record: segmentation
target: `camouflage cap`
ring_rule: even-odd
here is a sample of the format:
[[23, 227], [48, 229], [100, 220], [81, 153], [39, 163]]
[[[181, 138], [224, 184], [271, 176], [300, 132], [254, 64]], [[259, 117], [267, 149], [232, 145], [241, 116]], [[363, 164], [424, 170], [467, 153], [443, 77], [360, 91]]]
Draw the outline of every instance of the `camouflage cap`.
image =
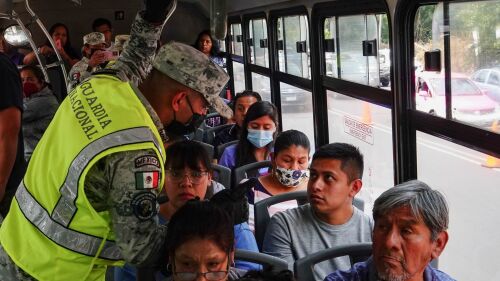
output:
[[83, 40], [84, 44], [95, 45], [101, 44], [105, 44], [105, 38], [103, 33], [97, 32], [92, 32], [88, 34], [86, 34], [83, 38]]
[[210, 58], [201, 52], [190, 46], [182, 43], [174, 42], [170, 42], [161, 47], [153, 63], [154, 68], [178, 82], [200, 93], [219, 114], [227, 118], [232, 118], [232, 111], [225, 103], [219, 95], [230, 78], [222, 68], [210, 60]]
[[124, 34], [120, 34], [122, 35], [116, 35], [115, 38], [114, 44], [114, 48], [119, 51], [122, 51], [125, 46], [129, 40], [130, 36], [131, 35]]

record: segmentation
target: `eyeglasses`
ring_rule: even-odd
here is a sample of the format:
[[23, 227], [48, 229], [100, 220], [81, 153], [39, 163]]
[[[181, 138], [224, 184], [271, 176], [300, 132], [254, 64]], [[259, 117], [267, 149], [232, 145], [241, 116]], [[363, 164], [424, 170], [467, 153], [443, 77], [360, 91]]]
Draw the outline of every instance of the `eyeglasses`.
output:
[[[203, 106], [201, 110], [203, 115], [205, 115], [209, 112], [210, 106], [208, 102], [206, 101], [204, 97], [202, 98], [203, 102]], [[195, 113], [191, 104], [189, 96], [186, 97], [188, 104], [189, 105], [192, 113]]]
[[187, 176], [191, 182], [191, 183], [196, 184], [200, 183], [202, 180], [204, 176], [208, 175], [208, 171], [194, 171], [184, 172], [184, 170], [175, 170], [171, 169], [166, 171], [167, 175], [171, 177], [173, 181], [179, 182], [181, 181]]
[[227, 266], [225, 271], [219, 271], [197, 272], [177, 272], [176, 270], [175, 261], [173, 264], [173, 274], [178, 278], [175, 278], [181, 281], [191, 281], [196, 280], [199, 275], [203, 276], [206, 280], [211, 281], [216, 281], [223, 280], [228, 275], [229, 267], [229, 256]]
[[178, 280], [183, 281], [192, 281], [197, 279], [199, 275], [203, 276], [206, 280], [211, 281], [218, 281], [223, 279], [228, 275], [228, 271], [211, 271], [207, 272], [174, 272], [174, 274], [177, 278]]

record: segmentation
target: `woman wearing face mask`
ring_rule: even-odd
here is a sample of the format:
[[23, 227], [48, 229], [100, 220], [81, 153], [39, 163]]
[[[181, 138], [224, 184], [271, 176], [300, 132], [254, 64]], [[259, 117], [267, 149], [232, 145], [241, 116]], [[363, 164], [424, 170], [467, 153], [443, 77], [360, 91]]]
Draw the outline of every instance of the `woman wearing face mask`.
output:
[[[227, 147], [224, 151], [220, 159], [219, 164], [227, 167], [233, 170], [234, 169], [247, 164], [260, 161], [269, 160], [274, 140], [277, 134], [278, 126], [278, 115], [276, 107], [268, 101], [259, 101], [250, 106], [244, 119], [241, 134], [238, 143]], [[265, 173], [267, 169], [258, 171], [259, 173], [250, 174], [249, 177], [256, 176]]]
[[35, 147], [41, 138], [56, 112], [59, 104], [52, 91], [44, 80], [43, 72], [36, 66], [30, 65], [22, 68], [20, 74], [22, 81], [24, 98], [23, 103], [24, 110], [22, 118], [22, 125], [24, 141], [24, 145], [25, 159], [28, 161], [32, 154]]
[[[269, 175], [262, 176], [257, 179], [252, 179], [253, 188], [249, 189], [247, 195], [250, 206], [250, 216], [249, 223], [252, 230], [254, 226], [253, 211], [254, 203], [274, 195], [306, 189], [309, 177], [308, 165], [309, 163], [310, 143], [306, 135], [300, 131], [294, 130], [288, 130], [279, 134], [274, 145], [274, 151], [271, 156], [272, 166], [272, 171]], [[268, 209], [271, 215], [277, 212], [296, 207], [297, 207], [296, 200], [292, 200], [274, 205]]]
[[[218, 206], [223, 206], [223, 209], [233, 214], [234, 244], [234, 248], [258, 252], [258, 248], [254, 236], [247, 223], [248, 217], [245, 213], [241, 212], [236, 215], [236, 209], [247, 207], [246, 200], [242, 191], [240, 197], [227, 193], [234, 190], [224, 189], [224, 186], [212, 180], [212, 170], [209, 156], [203, 146], [196, 141], [184, 140], [172, 144], [166, 149], [165, 178], [165, 186], [162, 192], [167, 195], [168, 201], [160, 205], [158, 217], [160, 224], [170, 224], [170, 221], [179, 209], [189, 201], [196, 198], [212, 200], [212, 197]], [[127, 263], [123, 268], [115, 268], [114, 280], [119, 281], [131, 281], [136, 280], [136, 269]], [[234, 267], [245, 270], [253, 270], [261, 268], [256, 264], [240, 261], [235, 261]], [[156, 273], [156, 280], [163, 280], [160, 274]]]

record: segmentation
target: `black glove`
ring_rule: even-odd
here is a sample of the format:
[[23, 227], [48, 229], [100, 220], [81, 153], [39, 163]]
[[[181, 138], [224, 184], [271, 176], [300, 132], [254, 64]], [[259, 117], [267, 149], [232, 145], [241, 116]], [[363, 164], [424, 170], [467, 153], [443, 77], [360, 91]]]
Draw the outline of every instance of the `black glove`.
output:
[[165, 20], [168, 13], [168, 9], [173, 1], [174, 0], [145, 0], [145, 4], [146, 8], [144, 15], [144, 19], [150, 22], [155, 23], [163, 22]]
[[248, 221], [249, 215], [249, 210], [248, 201], [246, 195], [248, 190], [254, 186], [255, 186], [255, 181], [249, 180], [243, 183], [242, 183], [237, 186], [230, 189], [225, 189], [216, 193], [212, 198], [211, 196], [210, 202], [214, 203], [228, 212], [232, 216], [234, 225], [240, 224], [244, 222]]

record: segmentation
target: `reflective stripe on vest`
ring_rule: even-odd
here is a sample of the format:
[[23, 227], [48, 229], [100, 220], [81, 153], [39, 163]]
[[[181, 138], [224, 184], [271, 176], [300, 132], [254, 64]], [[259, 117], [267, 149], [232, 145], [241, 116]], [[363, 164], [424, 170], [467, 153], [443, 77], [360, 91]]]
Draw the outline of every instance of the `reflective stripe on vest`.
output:
[[99, 248], [103, 242], [102, 238], [90, 235], [73, 230], [68, 227], [77, 210], [75, 203], [78, 193], [78, 184], [80, 177], [84, 170], [92, 159], [104, 151], [117, 146], [146, 142], [153, 142], [161, 154], [163, 150], [151, 130], [146, 127], [139, 127], [115, 132], [100, 138], [87, 145], [75, 158], [72, 162], [65, 181], [60, 189], [61, 196], [53, 211], [51, 216], [45, 208], [36, 201], [26, 188], [23, 181], [19, 186], [16, 195], [19, 207], [26, 218], [41, 232], [48, 238], [60, 246], [85, 255], [94, 257], [99, 253], [99, 258], [111, 260], [121, 260], [121, 254], [114, 242], [106, 241], [100, 253]]
[[[101, 238], [89, 235], [66, 228], [53, 220], [48, 213], [31, 195], [24, 185], [22, 181], [16, 192], [16, 199], [19, 205], [20, 210], [24, 215], [38, 230], [55, 243], [67, 249], [89, 256], [96, 256], [103, 241]], [[111, 260], [121, 260], [121, 252], [114, 242], [105, 241], [103, 248], [98, 257]]]
[[110, 148], [122, 145], [152, 141], [160, 152], [163, 152], [162, 148], [158, 143], [153, 133], [148, 127], [139, 127], [115, 132], [97, 139], [85, 147], [75, 158], [71, 164], [67, 175], [65, 181], [60, 189], [61, 196], [52, 213], [52, 219], [66, 227], [69, 225], [77, 209], [76, 208], [75, 202], [78, 192], [78, 182], [81, 174], [91, 160], [100, 153]]

